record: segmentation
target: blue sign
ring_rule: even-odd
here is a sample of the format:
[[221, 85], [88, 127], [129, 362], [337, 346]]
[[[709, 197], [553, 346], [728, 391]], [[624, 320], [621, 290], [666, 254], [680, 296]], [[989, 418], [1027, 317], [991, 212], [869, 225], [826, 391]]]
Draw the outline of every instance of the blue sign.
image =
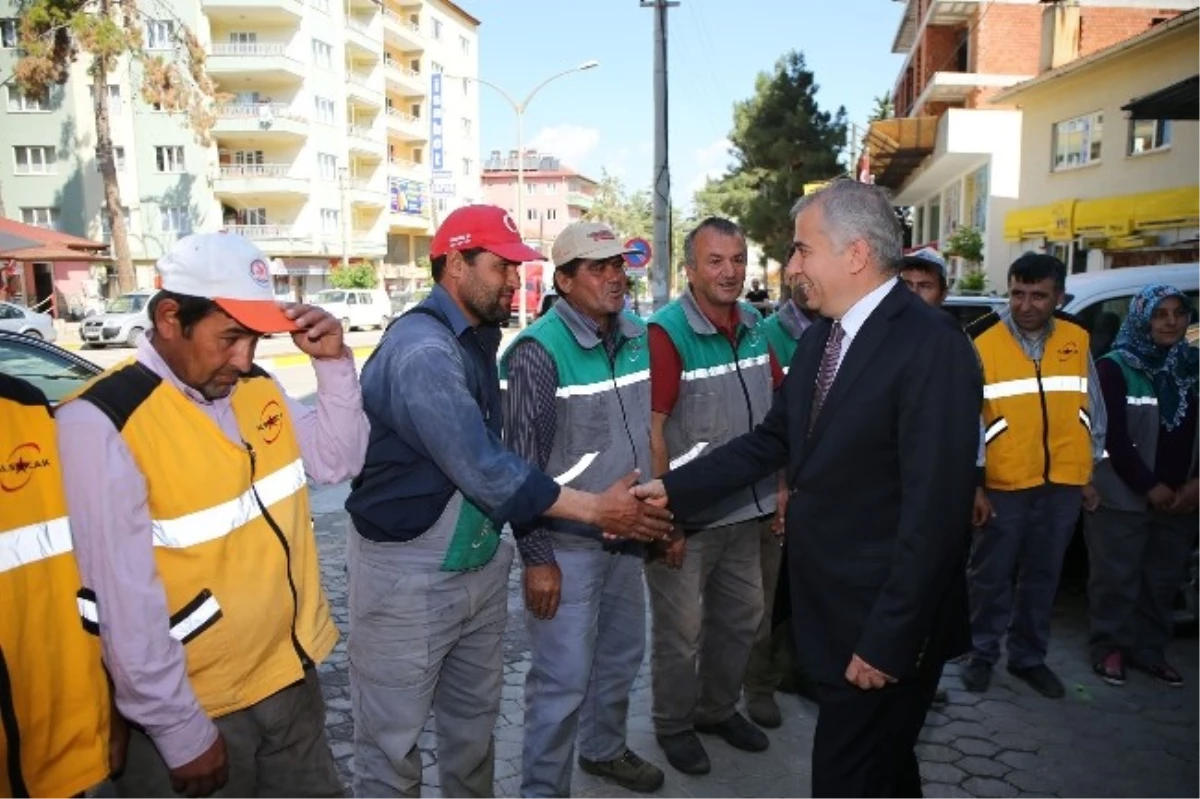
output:
[[430, 145], [432, 166], [433, 170], [444, 170], [443, 133], [443, 110], [442, 79], [443, 75], [439, 72], [434, 72], [431, 76], [430, 109], [431, 131], [431, 140]]
[[626, 254], [624, 257], [627, 264], [631, 267], [637, 268], [646, 266], [650, 262], [652, 251], [650, 243], [642, 238], [633, 238], [625, 243], [625, 248], [636, 251], [637, 252]]

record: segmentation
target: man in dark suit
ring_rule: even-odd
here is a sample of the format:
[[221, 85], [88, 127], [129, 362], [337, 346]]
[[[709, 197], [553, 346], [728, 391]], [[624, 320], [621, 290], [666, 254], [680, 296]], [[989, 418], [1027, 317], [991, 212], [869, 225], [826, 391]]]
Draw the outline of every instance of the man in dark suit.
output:
[[799, 659], [818, 684], [819, 714], [812, 755], [813, 796], [917, 796], [922, 792], [914, 746], [945, 661], [969, 648], [963, 567], [975, 485], [981, 382], [977, 360], [962, 330], [895, 280], [901, 257], [900, 234], [889, 199], [874, 187], [845, 180], [796, 204], [794, 252], [786, 265], [808, 293], [808, 308], [824, 317], [801, 341], [785, 382], [765, 420], [753, 431], [634, 491], [641, 497], [663, 500], [678, 515], [686, 515], [783, 467], [791, 493], [786, 522], [793, 615]]

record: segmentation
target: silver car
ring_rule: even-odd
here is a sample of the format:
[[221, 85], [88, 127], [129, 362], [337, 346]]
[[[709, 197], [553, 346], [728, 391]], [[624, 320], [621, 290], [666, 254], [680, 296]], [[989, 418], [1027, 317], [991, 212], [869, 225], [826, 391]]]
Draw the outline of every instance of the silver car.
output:
[[121, 295], [109, 302], [104, 313], [85, 318], [80, 326], [80, 335], [84, 348], [113, 345], [135, 346], [144, 331], [150, 326], [147, 308], [149, 301], [157, 291], [151, 290], [143, 290]]
[[48, 314], [33, 311], [26, 307], [7, 302], [0, 302], [0, 330], [5, 330], [52, 342], [57, 339], [57, 331], [53, 323], [53, 318]]

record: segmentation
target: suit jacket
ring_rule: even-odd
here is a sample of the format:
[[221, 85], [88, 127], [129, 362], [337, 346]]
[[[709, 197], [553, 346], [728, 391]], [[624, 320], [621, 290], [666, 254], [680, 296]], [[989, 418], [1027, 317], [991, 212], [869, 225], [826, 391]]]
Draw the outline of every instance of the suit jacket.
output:
[[957, 324], [898, 283], [866, 320], [847, 351], [810, 436], [808, 428], [818, 367], [832, 323], [822, 318], [800, 341], [787, 377], [766, 418], [755, 429], [664, 477], [670, 507], [683, 516], [780, 468], [786, 468], [791, 493], [786, 520], [789, 577], [798, 654], [809, 675], [818, 681], [840, 686], [852, 653], [895, 678], [913, 678], [921, 664], [953, 657], [969, 647], [964, 565], [975, 484], [982, 380], [973, 348]]

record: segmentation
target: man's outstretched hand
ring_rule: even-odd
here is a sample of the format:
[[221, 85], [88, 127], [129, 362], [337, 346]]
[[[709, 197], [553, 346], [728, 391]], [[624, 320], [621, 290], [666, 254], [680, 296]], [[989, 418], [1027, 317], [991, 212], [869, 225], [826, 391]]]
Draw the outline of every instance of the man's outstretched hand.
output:
[[[670, 534], [672, 527], [672, 515], [665, 507], [666, 492], [660, 489], [661, 502], [641, 497], [638, 492], [645, 486], [634, 486], [640, 474], [635, 470], [619, 480], [602, 493], [595, 495], [591, 523], [601, 529], [608, 537], [625, 538], [646, 542], [664, 539]], [[660, 485], [661, 481], [651, 481]]]

